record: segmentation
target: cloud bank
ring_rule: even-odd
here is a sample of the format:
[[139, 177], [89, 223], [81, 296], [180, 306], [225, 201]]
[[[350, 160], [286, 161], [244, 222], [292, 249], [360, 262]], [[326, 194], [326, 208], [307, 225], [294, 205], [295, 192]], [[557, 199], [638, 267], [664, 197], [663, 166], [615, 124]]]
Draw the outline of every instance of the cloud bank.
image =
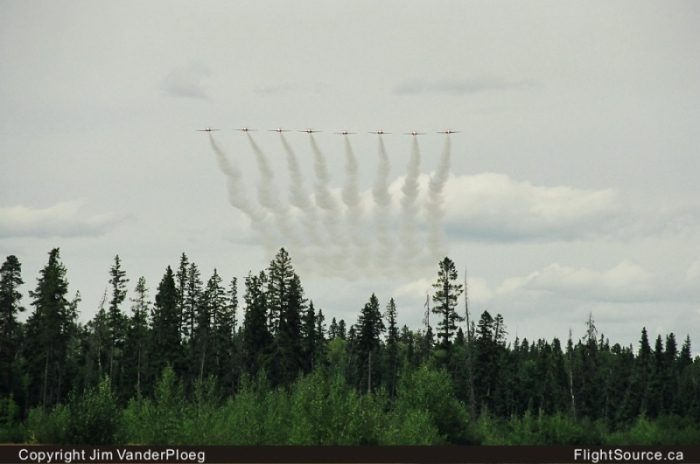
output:
[[83, 202], [77, 201], [66, 201], [43, 209], [20, 206], [6, 207], [0, 208], [0, 237], [4, 238], [15, 237], [82, 237], [89, 236], [94, 237], [103, 235], [130, 217], [124, 214], [108, 213], [85, 217], [80, 211]]

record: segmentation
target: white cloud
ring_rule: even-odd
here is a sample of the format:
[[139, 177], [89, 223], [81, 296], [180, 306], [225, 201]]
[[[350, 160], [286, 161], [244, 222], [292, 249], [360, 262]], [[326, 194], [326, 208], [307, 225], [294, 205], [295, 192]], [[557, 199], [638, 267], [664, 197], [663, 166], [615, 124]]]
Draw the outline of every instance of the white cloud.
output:
[[75, 201], [59, 202], [48, 208], [40, 209], [21, 206], [6, 207], [0, 208], [0, 237], [55, 237], [100, 236], [128, 218], [125, 214], [108, 213], [84, 217], [79, 213], [83, 202]]
[[596, 270], [584, 268], [573, 268], [554, 263], [540, 271], [534, 272], [526, 277], [509, 278], [502, 282], [496, 289], [496, 294], [501, 295], [516, 292], [548, 293], [581, 300], [612, 301], [643, 301], [651, 298], [654, 291], [652, 284], [653, 276], [637, 264], [624, 260], [615, 267], [607, 270]]

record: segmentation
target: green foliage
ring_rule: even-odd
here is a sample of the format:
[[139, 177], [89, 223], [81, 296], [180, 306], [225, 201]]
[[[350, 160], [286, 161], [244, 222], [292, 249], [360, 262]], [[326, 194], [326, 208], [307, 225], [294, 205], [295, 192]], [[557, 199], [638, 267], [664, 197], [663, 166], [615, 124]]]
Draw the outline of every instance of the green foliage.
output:
[[91, 388], [82, 395], [71, 394], [68, 407], [69, 411], [68, 435], [66, 444], [93, 445], [100, 445], [117, 444], [122, 442], [120, 435], [122, 428], [121, 420], [122, 414], [118, 406], [108, 377], [104, 377], [97, 388]]
[[12, 397], [0, 398], [0, 443], [18, 443], [22, 441], [23, 437], [23, 429], [19, 421], [19, 407]]
[[425, 365], [413, 372], [404, 372], [400, 378], [397, 397], [394, 407], [395, 413], [407, 415], [410, 410], [425, 411], [441, 437], [447, 442], [457, 444], [469, 444], [475, 441], [466, 412], [462, 406], [455, 397], [451, 380], [445, 370], [430, 370]]

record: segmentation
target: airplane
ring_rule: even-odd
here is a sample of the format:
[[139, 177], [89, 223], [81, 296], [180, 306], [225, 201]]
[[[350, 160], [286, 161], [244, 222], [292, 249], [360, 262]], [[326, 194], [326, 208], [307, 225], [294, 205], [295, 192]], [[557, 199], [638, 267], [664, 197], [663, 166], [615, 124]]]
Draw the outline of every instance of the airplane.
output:
[[219, 129], [213, 129], [208, 127], [204, 129], [200, 129], [196, 131], [204, 131], [208, 132], [221, 130]]
[[336, 132], [335, 134], [343, 135], [356, 134], [353, 132], [349, 132], [346, 130], [344, 130], [340, 132]]
[[421, 133], [414, 131], [408, 133], [404, 133], [404, 135], [410, 135], [415, 136], [419, 135], [423, 135], [426, 133]]
[[368, 133], [372, 133], [380, 135], [389, 134], [391, 133], [387, 133], [382, 130], [378, 130], [376, 131], [372, 131]]
[[454, 133], [459, 133], [459, 131], [455, 131], [448, 129], [449, 130], [441, 131], [440, 131], [436, 133], [449, 134], [447, 135]]
[[312, 133], [316, 133], [321, 131], [313, 130], [309, 128], [309, 129], [297, 131], [300, 132], [305, 132], [310, 134]]
[[283, 132], [287, 132], [291, 130], [287, 130], [280, 128], [276, 128], [278, 129], [273, 129], [268, 131], [274, 131], [279, 133]]
[[238, 129], [234, 129], [234, 130], [246, 132], [250, 131], [254, 131], [257, 129], [252, 129], [245, 127]]

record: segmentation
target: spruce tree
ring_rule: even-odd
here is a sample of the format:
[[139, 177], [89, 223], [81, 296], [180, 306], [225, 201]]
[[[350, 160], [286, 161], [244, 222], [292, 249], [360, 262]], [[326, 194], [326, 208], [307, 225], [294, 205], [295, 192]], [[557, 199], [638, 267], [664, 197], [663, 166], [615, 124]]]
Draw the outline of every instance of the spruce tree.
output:
[[267, 323], [267, 306], [264, 286], [267, 280], [266, 274], [262, 272], [257, 276], [250, 273], [245, 279], [245, 287], [244, 300], [246, 304], [243, 326], [243, 359], [247, 373], [254, 377], [267, 366], [269, 353], [271, 349], [272, 339]]
[[109, 376], [111, 384], [115, 386], [118, 391], [122, 388], [119, 376], [115, 380], [115, 371], [114, 366], [116, 362], [121, 370], [120, 358], [126, 333], [126, 318], [122, 312], [120, 306], [126, 298], [126, 284], [130, 280], [125, 278], [126, 273], [121, 268], [121, 261], [118, 255], [116, 255], [114, 264], [110, 269], [110, 278], [109, 282], [112, 287], [112, 296], [110, 301], [108, 315], [109, 337]]
[[135, 297], [130, 300], [132, 304], [131, 309], [132, 313], [128, 323], [128, 327], [125, 345], [125, 349], [127, 374], [125, 383], [134, 394], [142, 391], [145, 375], [148, 371], [147, 355], [149, 336], [148, 319], [148, 315], [150, 311], [150, 303], [148, 300], [148, 290], [145, 277], [141, 276], [138, 280], [137, 284], [134, 290]]
[[60, 250], [56, 248], [49, 253], [49, 262], [40, 272], [35, 291], [29, 291], [34, 311], [27, 320], [27, 349], [30, 392], [30, 404], [41, 404], [46, 407], [61, 401], [66, 394], [64, 373], [70, 340], [75, 331], [76, 308], [65, 298], [68, 291], [68, 283], [66, 279], [66, 268], [60, 261]]
[[170, 366], [177, 371], [181, 371], [182, 361], [182, 349], [180, 335], [180, 320], [178, 308], [178, 295], [173, 272], [169, 265], [165, 274], [159, 284], [151, 314], [151, 329], [152, 333], [151, 344], [151, 349], [149, 350], [150, 378], [155, 379], [160, 378], [166, 366]]
[[368, 301], [361, 310], [357, 325], [358, 329], [357, 333], [358, 377], [360, 380], [360, 389], [365, 385], [369, 393], [379, 384], [380, 365], [379, 350], [381, 345], [380, 336], [385, 330], [380, 309], [379, 302], [374, 292]]
[[17, 320], [17, 314], [26, 310], [20, 303], [22, 295], [17, 289], [24, 283], [21, 277], [21, 264], [15, 255], [8, 256], [0, 269], [0, 398], [11, 394], [14, 381], [18, 376], [17, 367], [14, 361], [20, 348], [19, 344], [20, 330]]
[[397, 309], [393, 298], [391, 298], [384, 315], [388, 324], [387, 330], [386, 349], [388, 366], [390, 398], [393, 400], [396, 388], [396, 381], [398, 370], [398, 351], [399, 333], [397, 323]]

